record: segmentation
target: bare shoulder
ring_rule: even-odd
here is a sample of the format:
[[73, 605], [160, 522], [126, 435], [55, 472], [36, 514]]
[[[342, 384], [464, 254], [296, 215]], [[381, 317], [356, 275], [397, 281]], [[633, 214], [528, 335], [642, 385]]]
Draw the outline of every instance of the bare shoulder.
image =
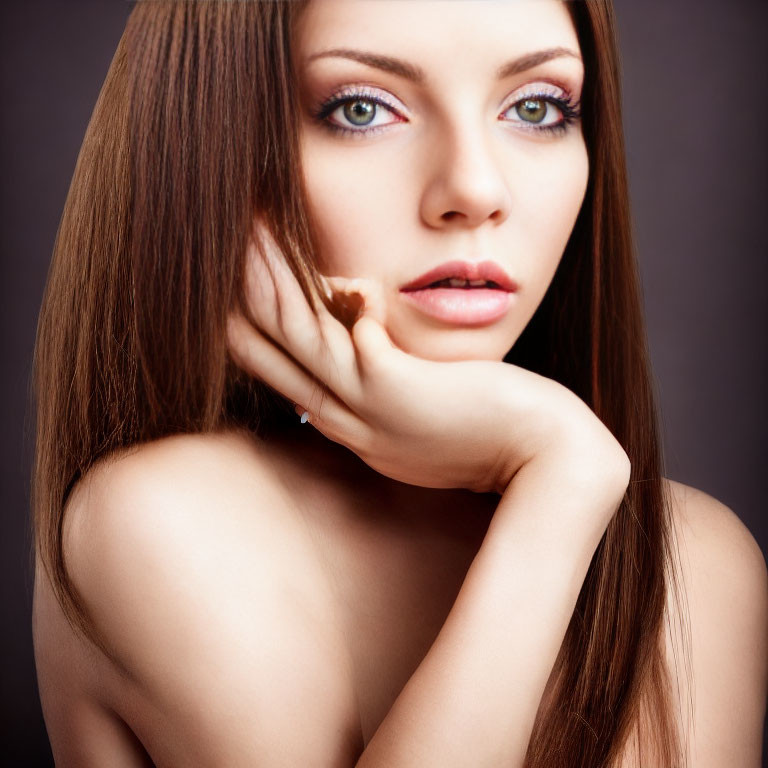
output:
[[114, 699], [156, 763], [210, 766], [242, 764], [281, 765], [347, 765], [355, 747], [357, 710], [348, 675], [347, 649], [330, 612], [333, 608], [310, 540], [263, 448], [241, 433], [173, 436], [137, 448], [93, 468], [74, 489], [65, 516], [64, 543], [67, 568], [94, 622], [127, 675]]
[[[685, 682], [685, 669], [677, 670], [681, 699], [691, 699], [693, 729], [689, 736], [691, 764], [699, 768], [732, 765], [758, 768], [761, 761], [762, 734], [768, 688], [768, 572], [764, 555], [752, 534], [735, 512], [716, 498], [698, 489], [670, 480], [668, 485], [680, 557], [680, 570], [691, 645], [690, 671], [692, 686]], [[680, 649], [667, 637], [668, 664], [680, 659]]]

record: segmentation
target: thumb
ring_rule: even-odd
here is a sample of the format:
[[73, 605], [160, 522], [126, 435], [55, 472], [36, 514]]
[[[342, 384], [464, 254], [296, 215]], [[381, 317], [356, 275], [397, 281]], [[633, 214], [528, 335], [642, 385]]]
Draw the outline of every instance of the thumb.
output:
[[383, 324], [370, 313], [364, 313], [357, 320], [351, 329], [351, 333], [355, 346], [360, 351], [363, 364], [379, 360], [386, 355], [390, 355], [399, 349], [392, 341]]

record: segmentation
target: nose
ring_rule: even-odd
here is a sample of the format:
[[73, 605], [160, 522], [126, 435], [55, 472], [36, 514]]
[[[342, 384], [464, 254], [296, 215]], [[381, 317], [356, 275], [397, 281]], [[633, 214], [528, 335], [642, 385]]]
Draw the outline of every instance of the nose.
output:
[[476, 228], [488, 220], [499, 226], [509, 215], [511, 206], [510, 190], [500, 162], [493, 150], [493, 135], [478, 124], [470, 124], [456, 130], [442, 141], [433, 143], [432, 173], [424, 189], [421, 202], [421, 217], [428, 225], [435, 228], [457, 227], [462, 228]]

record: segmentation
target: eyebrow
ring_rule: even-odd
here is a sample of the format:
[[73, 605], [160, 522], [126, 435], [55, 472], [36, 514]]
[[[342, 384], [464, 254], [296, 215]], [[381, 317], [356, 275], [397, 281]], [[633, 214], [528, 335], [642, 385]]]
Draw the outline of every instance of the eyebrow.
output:
[[[342, 48], [336, 48], [315, 53], [307, 58], [307, 63], [316, 59], [326, 57], [338, 57], [350, 59], [391, 73], [418, 84], [424, 83], [426, 76], [423, 69], [413, 64], [403, 60], [383, 55], [354, 49]], [[528, 70], [556, 58], [567, 57], [575, 58], [581, 62], [581, 58], [577, 53], [570, 49], [562, 47], [555, 47], [528, 53], [507, 62], [500, 66], [496, 73], [498, 79], [502, 79]]]

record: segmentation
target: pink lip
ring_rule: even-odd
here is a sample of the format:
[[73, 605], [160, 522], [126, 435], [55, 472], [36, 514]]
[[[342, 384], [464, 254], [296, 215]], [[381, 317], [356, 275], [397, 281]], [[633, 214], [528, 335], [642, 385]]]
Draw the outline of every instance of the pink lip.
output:
[[457, 278], [472, 281], [481, 280], [492, 281], [498, 285], [501, 290], [512, 292], [518, 290], [518, 286], [499, 265], [492, 261], [485, 261], [478, 263], [474, 263], [463, 261], [451, 261], [442, 264], [401, 287], [401, 291], [412, 291], [424, 288], [434, 282], [448, 278]]
[[[514, 292], [518, 290], [518, 286], [495, 262], [487, 261], [476, 264], [460, 261], [452, 261], [441, 265], [402, 287], [400, 291], [406, 301], [427, 315], [447, 323], [466, 325], [483, 325], [496, 321], [505, 315], [511, 304]], [[447, 278], [457, 278], [469, 281], [484, 280], [493, 282], [499, 287], [428, 287], [433, 283]]]

